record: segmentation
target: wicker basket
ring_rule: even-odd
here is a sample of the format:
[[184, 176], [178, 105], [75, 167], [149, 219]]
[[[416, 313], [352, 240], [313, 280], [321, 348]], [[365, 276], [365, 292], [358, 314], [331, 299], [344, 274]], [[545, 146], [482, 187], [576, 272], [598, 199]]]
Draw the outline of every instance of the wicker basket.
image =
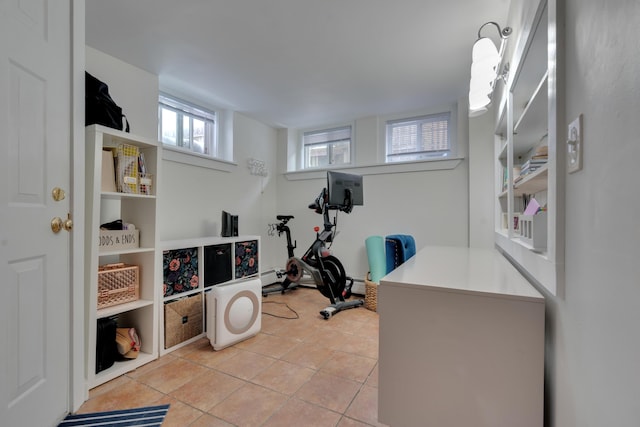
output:
[[104, 308], [128, 302], [139, 300], [139, 267], [135, 265], [127, 265], [123, 263], [116, 263], [99, 266], [98, 279], [98, 294], [97, 303], [98, 309]]
[[367, 277], [365, 279], [365, 294], [364, 307], [372, 311], [377, 311], [377, 288], [378, 284], [369, 280], [369, 273], [367, 273]]
[[203, 330], [203, 295], [200, 293], [165, 303], [164, 307], [165, 313], [165, 349], [172, 347], [198, 335], [202, 334]]

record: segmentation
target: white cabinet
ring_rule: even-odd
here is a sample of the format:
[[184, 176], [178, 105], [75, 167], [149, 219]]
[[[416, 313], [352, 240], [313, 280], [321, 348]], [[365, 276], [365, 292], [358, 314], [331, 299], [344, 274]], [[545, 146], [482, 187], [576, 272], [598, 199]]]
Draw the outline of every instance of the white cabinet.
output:
[[[523, 2], [527, 18], [511, 57], [507, 59], [510, 64], [509, 76], [499, 103], [496, 125], [496, 186], [496, 200], [495, 239], [497, 247], [524, 270], [528, 275], [554, 295], [561, 295], [564, 278], [564, 159], [561, 140], [563, 135], [558, 126], [560, 122], [556, 87], [559, 78], [556, 59], [557, 55], [557, 37], [556, 0], [542, 0], [534, 3]], [[541, 216], [532, 221], [530, 217], [525, 217], [528, 230], [521, 228], [521, 216], [533, 199], [543, 208]], [[537, 230], [529, 229], [533, 225]]]
[[[86, 371], [88, 388], [92, 388], [158, 358], [156, 289], [158, 228], [157, 223], [157, 202], [156, 198], [161, 161], [161, 146], [158, 142], [99, 125], [94, 125], [86, 127], [86, 172], [85, 287], [87, 320], [86, 327]], [[147, 172], [152, 178], [151, 185], [144, 189], [148, 194], [125, 193], [114, 191], [102, 191], [102, 179], [103, 149], [114, 149], [123, 144], [136, 147], [143, 155]], [[117, 317], [119, 327], [135, 327], [141, 340], [141, 350], [137, 358], [115, 362], [111, 367], [96, 373], [96, 354], [97, 320], [108, 317]], [[139, 299], [133, 301], [98, 309], [98, 277], [99, 265], [122, 263], [139, 267]], [[108, 247], [100, 249], [99, 225], [119, 219], [135, 225], [140, 234], [136, 247], [123, 249]]]
[[543, 296], [496, 250], [455, 247], [425, 247], [405, 263], [381, 279], [378, 289], [378, 312], [380, 316], [378, 418], [380, 422], [396, 427], [431, 426], [468, 426], [483, 427], [542, 426], [544, 413], [544, 321], [545, 305]]
[[237, 281], [260, 276], [259, 254], [260, 250], [260, 237], [255, 235], [245, 235], [232, 237], [205, 237], [161, 242], [157, 274], [159, 281], [157, 288], [158, 300], [163, 302], [159, 311], [160, 345], [160, 355], [166, 354], [205, 336], [206, 315], [205, 304], [205, 293], [211, 290], [212, 286], [232, 283]]

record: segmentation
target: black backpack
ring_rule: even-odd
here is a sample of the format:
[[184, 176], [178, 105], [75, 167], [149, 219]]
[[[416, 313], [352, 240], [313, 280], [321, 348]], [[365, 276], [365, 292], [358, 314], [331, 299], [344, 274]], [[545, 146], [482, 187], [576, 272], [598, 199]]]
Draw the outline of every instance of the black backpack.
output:
[[121, 130], [128, 132], [130, 131], [129, 123], [126, 117], [122, 112], [122, 108], [115, 103], [109, 94], [108, 85], [85, 71], [85, 126], [93, 124], [98, 124]]

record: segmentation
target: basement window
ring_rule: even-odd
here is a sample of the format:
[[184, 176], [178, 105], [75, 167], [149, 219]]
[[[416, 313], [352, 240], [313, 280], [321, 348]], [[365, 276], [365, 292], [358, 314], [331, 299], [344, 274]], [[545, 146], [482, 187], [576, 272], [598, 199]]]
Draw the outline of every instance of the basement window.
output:
[[340, 127], [328, 129], [309, 131], [303, 133], [303, 144], [304, 168], [319, 168], [351, 164], [351, 152], [352, 126], [349, 125]]
[[386, 121], [386, 163], [449, 158], [452, 154], [452, 149], [450, 132], [451, 120], [451, 112], [446, 112], [418, 117]]
[[161, 94], [159, 98], [158, 120], [159, 126], [159, 138], [166, 147], [214, 158], [219, 158], [219, 149], [218, 145], [216, 113], [174, 98]]

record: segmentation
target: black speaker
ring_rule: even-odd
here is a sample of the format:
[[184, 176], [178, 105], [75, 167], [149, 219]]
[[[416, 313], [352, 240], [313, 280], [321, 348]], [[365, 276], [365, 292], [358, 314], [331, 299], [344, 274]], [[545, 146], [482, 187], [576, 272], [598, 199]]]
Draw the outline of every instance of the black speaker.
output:
[[238, 236], [238, 216], [236, 215], [232, 215], [232, 236]]
[[233, 215], [225, 211], [222, 211], [221, 220], [221, 237], [227, 237], [238, 236], [238, 215]]

